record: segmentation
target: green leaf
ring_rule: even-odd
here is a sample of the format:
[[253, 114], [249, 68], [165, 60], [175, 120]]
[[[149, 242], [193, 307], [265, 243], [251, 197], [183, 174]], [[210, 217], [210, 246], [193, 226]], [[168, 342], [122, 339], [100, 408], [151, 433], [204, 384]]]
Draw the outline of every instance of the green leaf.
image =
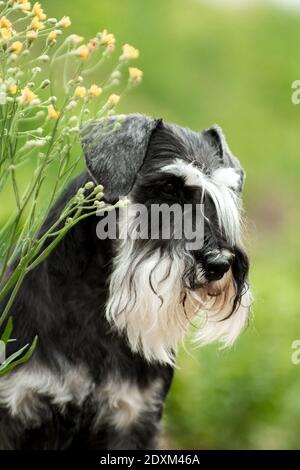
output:
[[26, 350], [28, 346], [28, 344], [27, 344], [24, 346], [16, 352], [7, 358], [0, 366], [0, 372], [3, 370], [10, 364]]
[[10, 339], [13, 328], [13, 319], [14, 318], [10, 317], [9, 318], [6, 325], [5, 329], [0, 339], [2, 341], [3, 341], [6, 345], [9, 339]]
[[[37, 335], [34, 339], [32, 344], [29, 349], [20, 359], [16, 359], [27, 347], [28, 345], [25, 346], [18, 351], [12, 355], [1, 365], [0, 370], [0, 377], [6, 374], [11, 371], [17, 366], [28, 361], [32, 355], [35, 349], [38, 339]], [[14, 362], [10, 362], [14, 360]]]

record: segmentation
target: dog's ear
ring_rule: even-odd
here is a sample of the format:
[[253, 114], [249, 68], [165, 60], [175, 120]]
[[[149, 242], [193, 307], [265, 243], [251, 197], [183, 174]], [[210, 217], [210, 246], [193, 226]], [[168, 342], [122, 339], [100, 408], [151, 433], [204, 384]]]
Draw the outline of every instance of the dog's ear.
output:
[[215, 125], [210, 128], [204, 130], [202, 134], [206, 143], [211, 149], [214, 153], [214, 158], [215, 156], [218, 161], [221, 165], [224, 161], [224, 155], [225, 151], [224, 144], [225, 139], [223, 133], [219, 127]]
[[242, 190], [245, 177], [245, 173], [243, 169], [240, 164], [239, 160], [235, 157], [229, 148], [224, 134], [222, 130], [218, 125], [215, 125], [203, 131], [202, 136], [213, 153], [213, 157], [216, 159], [216, 163], [223, 169], [234, 169], [238, 176], [237, 182], [234, 189], [238, 192], [241, 192]]
[[128, 195], [135, 181], [137, 174], [143, 163], [147, 151], [148, 145], [152, 132], [156, 128], [160, 121], [140, 114], [132, 114], [130, 115], [120, 115], [93, 121], [83, 128], [81, 134], [81, 139], [86, 161], [87, 167], [92, 176], [97, 183], [103, 185], [105, 197], [108, 201], [117, 201], [119, 197]]

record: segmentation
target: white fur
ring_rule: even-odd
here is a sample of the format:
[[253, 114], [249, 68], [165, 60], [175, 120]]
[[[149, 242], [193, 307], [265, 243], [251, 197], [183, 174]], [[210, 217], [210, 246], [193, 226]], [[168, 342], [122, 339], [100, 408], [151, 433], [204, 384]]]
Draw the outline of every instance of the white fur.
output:
[[86, 371], [83, 367], [72, 367], [66, 364], [61, 375], [54, 373], [49, 369], [28, 364], [20, 368], [14, 372], [0, 379], [0, 405], [7, 407], [13, 416], [17, 416], [22, 419], [31, 421], [37, 419], [39, 414], [39, 396], [46, 396], [50, 398], [51, 403], [58, 406], [63, 410], [67, 403], [72, 402], [80, 405], [91, 391], [93, 387], [93, 385]]
[[198, 316], [199, 329], [198, 327], [193, 337], [193, 343], [204, 345], [216, 341], [220, 342], [225, 347], [231, 347], [235, 341], [246, 326], [249, 318], [249, 310], [251, 306], [251, 295], [249, 290], [246, 290], [244, 295], [242, 297], [240, 306], [234, 313], [227, 318], [228, 313], [225, 309], [225, 314], [221, 312], [217, 315], [208, 312]]
[[102, 384], [96, 387], [84, 367], [72, 367], [66, 363], [61, 375], [52, 372], [44, 367], [29, 364], [0, 379], [0, 405], [6, 407], [12, 415], [24, 421], [37, 424], [43, 417], [43, 411], [40, 397], [45, 396], [49, 398], [51, 403], [59, 407], [63, 411], [66, 405], [71, 402], [80, 406], [89, 394], [96, 404], [98, 411], [94, 420], [95, 429], [101, 424], [105, 423], [119, 430], [125, 430], [132, 424], [141, 419], [145, 413], [158, 411], [161, 404], [162, 381], [158, 380], [154, 381], [147, 387], [141, 387], [124, 379], [110, 378]]
[[150, 386], [143, 388], [129, 381], [114, 379], [110, 379], [105, 383], [95, 389], [95, 396], [98, 403], [98, 412], [93, 426], [97, 428], [100, 423], [107, 422], [120, 431], [125, 431], [134, 423], [141, 420], [145, 413], [157, 411], [161, 405], [160, 393], [162, 388], [162, 384], [160, 380], [154, 381]]
[[201, 186], [203, 183], [204, 175], [199, 169], [194, 166], [192, 162], [187, 162], [179, 158], [174, 160], [174, 162], [168, 165], [164, 166], [161, 170], [163, 172], [171, 173], [177, 176], [184, 177], [186, 186]]
[[234, 168], [228, 167], [226, 168], [219, 168], [215, 170], [212, 174], [212, 179], [219, 185], [224, 185], [234, 190], [238, 190], [240, 183], [241, 177], [240, 173]]
[[[240, 307], [229, 318], [225, 319], [231, 312], [234, 293], [233, 288], [229, 285], [218, 297], [210, 297], [204, 288], [196, 293], [190, 290], [185, 291], [187, 298], [184, 311], [182, 302], [184, 290], [182, 284], [182, 278], [184, 271], [184, 261], [174, 254], [173, 259], [165, 257], [159, 258], [159, 252], [155, 252], [147, 261], [139, 262], [140, 257], [135, 261], [133, 272], [131, 268], [130, 245], [126, 250], [124, 246], [116, 261], [110, 284], [110, 297], [107, 307], [107, 319], [121, 331], [125, 333], [132, 351], [139, 352], [150, 362], [154, 360], [163, 363], [174, 365], [178, 344], [183, 340], [189, 329], [191, 323], [197, 323], [199, 327], [194, 334], [195, 341], [199, 344], [205, 344], [215, 341], [219, 341], [226, 346], [230, 346], [245, 327], [247, 321], [250, 304], [250, 298], [247, 292], [243, 295]], [[154, 266], [157, 266], [152, 277], [152, 284], [157, 294], [153, 292], [149, 283], [149, 276]], [[133, 292], [130, 288], [129, 280], [132, 273]], [[232, 274], [229, 279], [228, 284], [233, 283]], [[164, 280], [166, 273], [170, 272], [169, 276]]]
[[[110, 284], [110, 296], [107, 308], [107, 319], [116, 325], [119, 330], [126, 332], [131, 349], [136, 352], [141, 352], [148, 361], [157, 360], [163, 363], [173, 364], [178, 342], [182, 340], [188, 323], [181, 315], [180, 297], [182, 288], [181, 282], [183, 271], [183, 263], [178, 259], [171, 260], [166, 257], [160, 258], [158, 251], [145, 261], [141, 261], [144, 254], [142, 251], [132, 267], [131, 245], [129, 241], [128, 247], [124, 246], [116, 260]], [[149, 274], [157, 266], [152, 275], [152, 285], [158, 295], [153, 292], [149, 283]], [[133, 289], [130, 289], [130, 281], [131, 273], [133, 277], [132, 282]], [[167, 277], [169, 269], [171, 273]]]

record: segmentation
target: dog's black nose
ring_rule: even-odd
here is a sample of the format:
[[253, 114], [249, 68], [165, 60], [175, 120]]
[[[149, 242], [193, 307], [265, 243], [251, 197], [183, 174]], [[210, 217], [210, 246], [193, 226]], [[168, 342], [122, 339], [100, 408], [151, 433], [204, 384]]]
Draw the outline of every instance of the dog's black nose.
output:
[[216, 257], [217, 256], [208, 257], [206, 260], [205, 269], [206, 273], [205, 275], [208, 281], [215, 281], [220, 280], [229, 269], [231, 264], [229, 259], [224, 256], [221, 255]]

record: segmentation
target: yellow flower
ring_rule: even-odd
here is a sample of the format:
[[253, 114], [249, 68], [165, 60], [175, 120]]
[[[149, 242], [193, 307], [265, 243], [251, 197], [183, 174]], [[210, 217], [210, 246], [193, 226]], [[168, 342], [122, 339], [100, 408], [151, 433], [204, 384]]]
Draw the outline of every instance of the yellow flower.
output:
[[89, 96], [93, 97], [97, 97], [102, 94], [102, 88], [99, 87], [95, 84], [91, 85], [91, 86], [88, 91]]
[[95, 39], [91, 39], [87, 45], [89, 52], [90, 53], [92, 53], [94, 50], [97, 44], [97, 40], [94, 38]]
[[115, 94], [111, 94], [113, 95], [110, 95], [107, 102], [109, 106], [113, 107], [117, 105], [118, 104], [120, 100], [120, 96]]
[[100, 44], [102, 45], [108, 49], [108, 51], [113, 52], [115, 48], [116, 39], [112, 33], [108, 33], [107, 30], [105, 30], [101, 33], [101, 37]]
[[12, 34], [10, 30], [6, 28], [1, 28], [0, 33], [1, 31], [1, 36], [3, 40], [10, 40], [12, 36]]
[[31, 23], [30, 28], [34, 30], [38, 31], [45, 28], [44, 24], [40, 21], [39, 20], [37, 17], [34, 17]]
[[4, 16], [0, 18], [0, 26], [1, 28], [5, 28], [10, 29], [12, 25], [10, 21]]
[[39, 2], [36, 2], [33, 7], [32, 12], [33, 16], [40, 20], [45, 20], [47, 17], [43, 10], [43, 8], [41, 8], [41, 6]]
[[125, 60], [129, 60], [136, 59], [139, 57], [139, 50], [128, 44], [124, 44], [122, 48], [123, 52], [121, 59]]
[[75, 90], [74, 95], [75, 97], [84, 98], [86, 95], [86, 88], [82, 86], [77, 86]]
[[143, 72], [139, 69], [138, 68], [130, 67], [129, 70], [129, 75], [130, 79], [131, 79], [136, 82], [140, 82], [141, 81], [143, 76]]
[[63, 16], [63, 18], [59, 21], [58, 25], [62, 27], [67, 28], [71, 25], [71, 21], [69, 17], [67, 16]]
[[15, 84], [13, 84], [9, 86], [8, 91], [13, 95], [15, 95], [17, 92], [17, 85]]
[[57, 120], [59, 118], [60, 114], [60, 112], [55, 109], [53, 105], [49, 105], [48, 108], [48, 116], [50, 119]]
[[90, 53], [88, 46], [84, 45], [82, 45], [77, 49], [76, 54], [83, 60], [87, 60], [88, 57]]
[[25, 88], [21, 90], [20, 103], [25, 104], [30, 103], [34, 100], [37, 99], [37, 95], [31, 91], [29, 87], [25, 87]]
[[69, 36], [69, 40], [74, 44], [72, 45], [77, 45], [81, 43], [82, 42], [84, 38], [83, 37], [76, 34], [73, 34]]
[[26, 38], [27, 38], [29, 42], [31, 42], [37, 38], [38, 36], [38, 32], [33, 30], [29, 30], [26, 34]]
[[50, 32], [48, 36], [48, 41], [52, 42], [56, 41], [57, 37], [57, 32], [54, 30]]
[[26, 0], [18, 0], [18, 4], [20, 9], [24, 11], [26, 13], [30, 13], [31, 5], [31, 3]]
[[23, 47], [23, 45], [20, 41], [16, 41], [12, 43], [10, 47], [10, 51], [16, 54], [18, 54], [22, 51]]

